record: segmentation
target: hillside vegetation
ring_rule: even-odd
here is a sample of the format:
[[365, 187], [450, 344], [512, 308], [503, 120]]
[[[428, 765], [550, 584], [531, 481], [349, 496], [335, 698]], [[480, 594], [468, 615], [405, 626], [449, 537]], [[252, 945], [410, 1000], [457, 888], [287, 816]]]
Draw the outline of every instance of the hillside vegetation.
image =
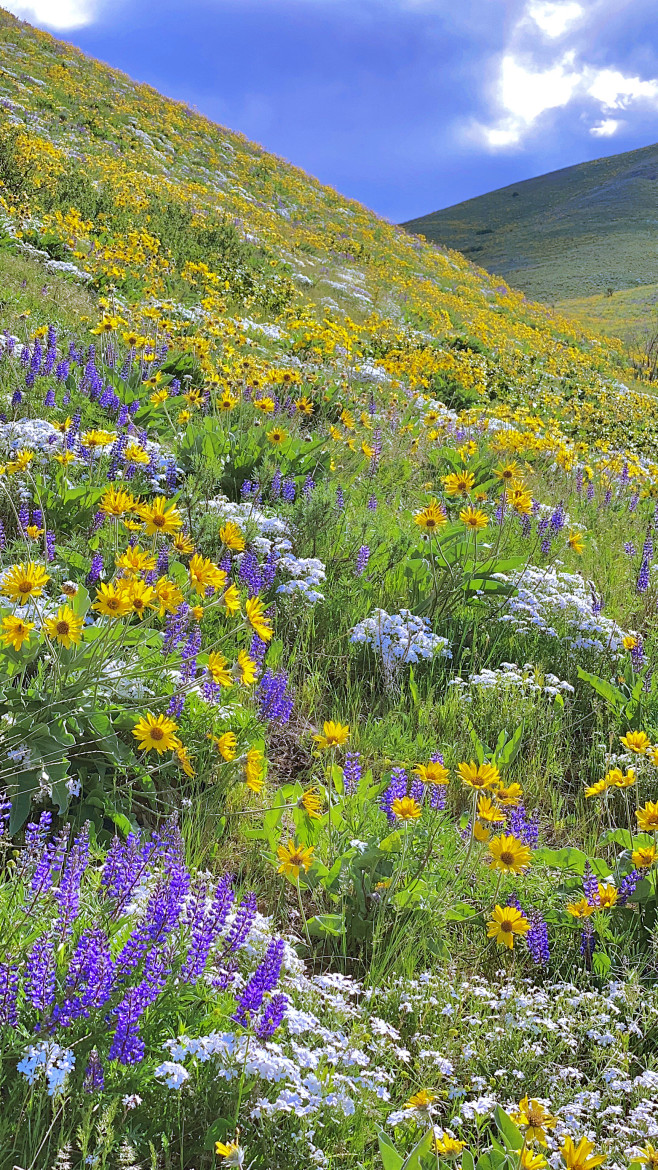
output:
[[403, 226], [441, 245], [455, 248], [491, 272], [499, 273], [531, 297], [552, 304], [658, 283], [658, 253], [655, 242], [658, 219], [658, 145], [651, 146], [562, 169], [506, 187], [413, 220]]
[[634, 379], [622, 343], [591, 336], [455, 252], [418, 240], [233, 133], [0, 11], [0, 1087], [0, 1170], [208, 1170], [212, 1167], [340, 1170], [590, 1170], [658, 1166], [658, 741], [657, 410], [652, 386]]

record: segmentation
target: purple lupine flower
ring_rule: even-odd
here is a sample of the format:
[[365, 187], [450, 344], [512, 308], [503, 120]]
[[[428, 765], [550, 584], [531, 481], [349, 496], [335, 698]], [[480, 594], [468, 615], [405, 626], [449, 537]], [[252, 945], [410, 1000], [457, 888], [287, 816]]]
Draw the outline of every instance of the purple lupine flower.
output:
[[358, 552], [354, 571], [356, 576], [360, 576], [365, 572], [370, 556], [370, 550], [368, 545], [362, 545]]
[[259, 1011], [262, 1005], [265, 994], [274, 990], [279, 980], [285, 949], [284, 939], [272, 939], [269, 944], [265, 956], [243, 988], [235, 1012], [231, 1018], [244, 1026], [249, 1026], [251, 1017]]
[[636, 584], [636, 594], [644, 594], [648, 589], [649, 585], [650, 567], [650, 563], [648, 558], [644, 557], [641, 564]]
[[57, 365], [55, 371], [55, 377], [58, 383], [62, 383], [66, 381], [69, 375], [70, 369], [70, 362], [66, 359], [62, 359]]
[[344, 510], [345, 504], [345, 499], [344, 492], [341, 486], [336, 487], [336, 508], [340, 511]]
[[290, 477], [286, 477], [283, 481], [281, 487], [281, 498], [286, 502], [291, 503], [295, 501], [296, 495], [296, 487], [294, 479]]
[[582, 492], [584, 477], [584, 473], [582, 467], [578, 467], [576, 474], [576, 491], [579, 496]]
[[550, 960], [550, 955], [547, 924], [536, 910], [529, 915], [530, 929], [526, 935], [526, 942], [532, 959], [535, 964], [546, 966]]
[[390, 823], [395, 823], [395, 816], [392, 811], [392, 806], [393, 800], [402, 798], [407, 795], [408, 780], [405, 770], [401, 768], [394, 768], [391, 773], [391, 778], [388, 786], [380, 798], [380, 809], [385, 812]]
[[636, 550], [635, 545], [631, 542], [626, 542], [624, 545], [624, 551], [626, 555], [630, 558], [634, 558], [636, 555]]
[[71, 933], [73, 924], [79, 913], [81, 880], [89, 862], [89, 826], [87, 823], [76, 838], [66, 860], [59, 886], [52, 892], [59, 909], [59, 914], [55, 927], [63, 937]]
[[97, 1050], [93, 1049], [89, 1057], [84, 1076], [83, 1088], [86, 1093], [90, 1093], [103, 1090], [105, 1086], [105, 1078], [103, 1066]]
[[23, 534], [25, 534], [30, 522], [30, 514], [29, 509], [25, 502], [20, 504], [18, 511], [18, 520]]
[[631, 497], [628, 505], [628, 509], [629, 513], [633, 514], [636, 510], [640, 499], [640, 494], [639, 490], [636, 490]]
[[241, 555], [238, 573], [238, 579], [240, 583], [247, 586], [249, 591], [249, 596], [253, 597], [260, 593], [262, 589], [262, 577], [259, 564], [257, 558], [253, 552], [248, 550]]
[[36, 940], [31, 949], [27, 960], [24, 981], [24, 990], [26, 998], [33, 1008], [42, 1015], [48, 1014], [53, 1006], [55, 997], [56, 962], [53, 942], [47, 933]]
[[594, 874], [588, 861], [585, 867], [583, 879], [583, 888], [586, 899], [592, 905], [596, 904], [598, 897], [598, 880]]
[[270, 488], [269, 496], [271, 500], [275, 500], [279, 498], [281, 494], [282, 478], [281, 471], [277, 468], [274, 474]]
[[305, 498], [308, 499], [314, 491], [316, 486], [315, 481], [312, 476], [308, 474], [305, 479], [302, 489], [302, 493]]
[[594, 483], [592, 481], [588, 481], [586, 492], [586, 498], [589, 503], [594, 499], [595, 491]]
[[273, 547], [270, 551], [265, 562], [261, 567], [262, 590], [266, 592], [272, 585], [276, 575], [277, 565], [279, 554]]
[[528, 539], [530, 537], [532, 530], [532, 522], [530, 516], [525, 514], [523, 514], [518, 517], [520, 524], [521, 534], [524, 539]]
[[201, 647], [201, 631], [197, 624], [191, 631], [181, 651], [181, 682], [186, 683], [192, 680], [196, 672], [197, 664], [197, 656]]
[[5, 531], [4, 524], [0, 518], [0, 550], [4, 550], [6, 547], [6, 535]]
[[288, 1007], [289, 1000], [282, 992], [271, 996], [267, 1003], [255, 1028], [256, 1036], [261, 1040], [269, 1039], [275, 1033], [282, 1022]]
[[618, 905], [625, 905], [635, 892], [636, 888], [643, 876], [642, 872], [636, 869], [625, 875], [619, 884], [618, 889]]
[[650, 666], [647, 670], [644, 677], [642, 689], [644, 693], [651, 693], [652, 687], [653, 668]]
[[347, 751], [343, 771], [343, 781], [346, 794], [350, 795], [355, 792], [362, 777], [362, 768], [360, 760], [360, 752], [355, 752]]
[[631, 649], [630, 654], [633, 667], [636, 671], [640, 670], [645, 661], [645, 656], [642, 638], [638, 636], [636, 643]]
[[55, 391], [51, 387], [47, 392], [45, 396], [43, 405], [47, 408], [51, 408], [56, 407]]
[[[166, 715], [178, 721], [182, 716], [186, 700], [186, 696], [185, 692], [174, 692], [167, 707]], [[211, 700], [216, 702], [216, 696]]]
[[249, 656], [256, 664], [261, 669], [267, 649], [267, 644], [258, 634], [253, 634], [249, 650]]
[[277, 721], [282, 724], [288, 723], [293, 709], [293, 698], [287, 694], [288, 677], [285, 671], [274, 673], [268, 669], [264, 674], [259, 684], [257, 695], [260, 706], [259, 713], [262, 720]]
[[45, 533], [45, 538], [46, 558], [48, 562], [52, 562], [55, 560], [56, 550], [56, 534], [51, 530], [47, 530]]
[[179, 646], [186, 634], [189, 611], [189, 606], [183, 602], [173, 614], [168, 614], [165, 620], [165, 626], [163, 640], [163, 654], [166, 656]]
[[202, 894], [192, 920], [192, 931], [189, 949], [181, 971], [181, 979], [187, 982], [195, 982], [204, 972], [212, 945], [223, 928], [234, 901], [234, 894], [230, 877], [224, 876], [217, 884], [212, 901], [208, 907], [205, 888], [202, 888]]
[[31, 822], [26, 826], [25, 835], [25, 845], [28, 852], [28, 860], [35, 857], [42, 849], [51, 830], [52, 822], [52, 813], [46, 811], [41, 813], [40, 817], [38, 822]]
[[537, 810], [529, 817], [523, 805], [509, 809], [509, 827], [511, 833], [529, 847], [533, 849], [537, 847], [539, 838], [539, 816]]
[[102, 554], [96, 551], [92, 556], [91, 566], [86, 578], [86, 585], [93, 586], [101, 579], [101, 575], [104, 567]]
[[120, 405], [119, 413], [117, 419], [117, 427], [125, 427], [128, 423], [130, 418], [129, 413], [128, 407], [124, 404]]
[[0, 963], [0, 1026], [7, 1025], [12, 1028], [16, 1027], [18, 1020], [18, 1013], [16, 1004], [18, 989], [18, 967], [13, 964]]
[[66, 994], [61, 1004], [56, 1005], [53, 1012], [53, 1019], [59, 1027], [68, 1027], [78, 1019], [89, 1016], [89, 1010], [102, 1008], [108, 1001], [114, 989], [116, 970], [107, 936], [100, 928], [82, 931], [73, 951], [66, 976], [65, 986]]
[[377, 497], [373, 494], [371, 494], [368, 499], [367, 504], [367, 509], [370, 511], [376, 511], [378, 506]]
[[257, 910], [256, 899], [254, 893], [248, 893], [236, 910], [234, 918], [225, 940], [225, 953], [238, 951], [244, 944], [251, 930]]
[[603, 504], [605, 507], [609, 506], [612, 498], [612, 490], [607, 488], [604, 495]]
[[174, 459], [167, 461], [165, 479], [165, 492], [169, 495], [175, 491], [178, 478], [178, 473], [176, 463]]

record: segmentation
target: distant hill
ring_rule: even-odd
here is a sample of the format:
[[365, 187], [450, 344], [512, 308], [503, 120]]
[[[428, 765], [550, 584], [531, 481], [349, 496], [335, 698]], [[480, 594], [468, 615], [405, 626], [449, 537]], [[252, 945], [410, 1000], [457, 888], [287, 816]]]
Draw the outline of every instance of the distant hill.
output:
[[569, 167], [508, 186], [407, 222], [401, 226], [436, 243], [456, 249], [488, 271], [499, 274], [534, 299], [552, 303], [658, 282], [658, 143], [640, 149]]

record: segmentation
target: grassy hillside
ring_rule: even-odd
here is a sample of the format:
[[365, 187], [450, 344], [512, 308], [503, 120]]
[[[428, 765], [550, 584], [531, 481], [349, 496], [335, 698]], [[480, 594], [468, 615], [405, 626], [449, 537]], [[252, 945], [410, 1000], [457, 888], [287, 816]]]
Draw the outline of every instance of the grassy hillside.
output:
[[217, 1170], [307, 1170], [594, 1170], [599, 1164], [656, 1170], [658, 972], [658, 412], [652, 387], [633, 378], [621, 343], [590, 335], [452, 251], [421, 242], [255, 145], [0, 12], [0, 1170]]
[[405, 228], [438, 243], [458, 250], [488, 270], [500, 274], [531, 297], [551, 304], [637, 286], [655, 284], [658, 280], [658, 249], [655, 242], [658, 223], [658, 146], [653, 146], [569, 167], [497, 190], [405, 223]]

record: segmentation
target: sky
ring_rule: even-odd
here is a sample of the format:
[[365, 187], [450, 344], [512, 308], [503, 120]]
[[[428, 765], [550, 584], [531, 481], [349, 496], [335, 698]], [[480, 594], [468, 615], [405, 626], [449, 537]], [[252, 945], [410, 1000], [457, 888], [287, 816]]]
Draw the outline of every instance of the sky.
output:
[[184, 101], [212, 119], [244, 134], [391, 220], [400, 222], [544, 172], [658, 142], [658, 23], [655, 0], [0, 0], [5, 8], [173, 98]]

